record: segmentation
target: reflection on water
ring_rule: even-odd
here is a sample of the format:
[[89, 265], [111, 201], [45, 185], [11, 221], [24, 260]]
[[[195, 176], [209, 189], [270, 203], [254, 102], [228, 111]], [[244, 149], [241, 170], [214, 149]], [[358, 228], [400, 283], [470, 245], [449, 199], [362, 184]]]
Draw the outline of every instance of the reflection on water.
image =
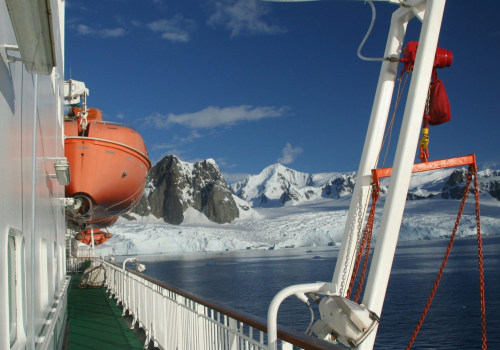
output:
[[[148, 262], [146, 273], [152, 277], [190, 292], [264, 318], [271, 300], [277, 292], [290, 285], [331, 280], [338, 252], [337, 248], [312, 249], [308, 248], [286, 249], [275, 251], [247, 251], [217, 254], [187, 255], [170, 260]], [[480, 326], [477, 245], [473, 238], [456, 240], [437, 293], [423, 326], [414, 344], [413, 349], [461, 349], [480, 348], [481, 336]], [[398, 247], [390, 280], [376, 344], [378, 349], [400, 349], [405, 347], [422, 312], [445, 253], [447, 241], [402, 242]], [[500, 348], [500, 303], [498, 299], [500, 288], [500, 237], [483, 238], [484, 248], [488, 345], [492, 350]], [[279, 323], [304, 331], [310, 321], [308, 308], [292, 296], [280, 306]]]

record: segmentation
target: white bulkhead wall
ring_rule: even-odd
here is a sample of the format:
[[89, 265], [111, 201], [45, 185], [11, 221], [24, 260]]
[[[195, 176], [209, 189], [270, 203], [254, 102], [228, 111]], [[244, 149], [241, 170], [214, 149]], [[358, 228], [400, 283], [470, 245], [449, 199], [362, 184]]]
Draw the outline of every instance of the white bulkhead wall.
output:
[[[57, 65], [49, 76], [28, 73], [21, 61], [9, 62], [6, 54], [19, 56], [19, 52], [6, 51], [4, 45], [17, 45], [6, 3], [2, 0], [0, 4], [0, 165], [0, 294], [0, 327], [0, 349], [19, 348], [33, 348], [56, 295], [65, 277], [65, 235], [66, 231], [62, 201], [65, 189], [51, 175], [55, 174], [53, 158], [64, 157], [63, 121], [64, 41], [64, 1], [50, 0], [52, 12], [54, 39]], [[14, 301], [15, 307], [8, 304]]]

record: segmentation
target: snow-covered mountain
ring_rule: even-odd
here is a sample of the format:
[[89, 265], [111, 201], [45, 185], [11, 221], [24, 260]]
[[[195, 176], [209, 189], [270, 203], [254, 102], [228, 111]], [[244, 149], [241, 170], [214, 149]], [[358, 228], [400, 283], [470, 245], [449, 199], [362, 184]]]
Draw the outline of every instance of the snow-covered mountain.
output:
[[[252, 203], [254, 207], [272, 207], [288, 205], [298, 205], [316, 200], [320, 198], [331, 198], [336, 199], [349, 196], [353, 193], [355, 182], [355, 173], [333, 173], [310, 174], [297, 171], [286, 167], [280, 164], [274, 164], [264, 169], [260, 174], [248, 176], [243, 180], [229, 186], [233, 194], [246, 201]], [[463, 168], [458, 170], [446, 169], [429, 172], [419, 173], [413, 175], [408, 193], [408, 200], [431, 198], [436, 196], [448, 199], [461, 199], [464, 193], [467, 174], [467, 169]], [[478, 179], [480, 191], [489, 194], [500, 201], [500, 172], [488, 169], [478, 173]], [[381, 183], [381, 190], [382, 194], [386, 193], [389, 180], [384, 178]]]
[[264, 169], [260, 174], [247, 176], [245, 179], [230, 186], [231, 191], [240, 198], [248, 202], [252, 203], [254, 207], [272, 207], [286, 205], [295, 205], [306, 202], [315, 200], [322, 197], [339, 198], [351, 194], [354, 187], [354, 173], [347, 174], [335, 173], [330, 173], [310, 174], [297, 171], [286, 167], [280, 164], [274, 164]]
[[[202, 206], [193, 205], [198, 197], [188, 185], [195, 183], [210, 183], [210, 181], [193, 180], [194, 166], [187, 164], [180, 164], [188, 169], [181, 178], [190, 180], [180, 182], [184, 185], [174, 187], [182, 190], [181, 200], [189, 204], [183, 212], [180, 224], [166, 223], [161, 215], [152, 215], [154, 209], [150, 207], [150, 213], [132, 214], [134, 221], [121, 218], [110, 230], [114, 237], [97, 248], [97, 252], [104, 255], [153, 254], [174, 254], [186, 252], [215, 251], [315, 246], [338, 245], [341, 241], [355, 179], [353, 173], [333, 173], [309, 174], [296, 171], [278, 164], [267, 167], [258, 175], [249, 176], [242, 181], [230, 186], [233, 193], [232, 198], [239, 211], [239, 217], [226, 224], [218, 224], [208, 218]], [[436, 239], [448, 237], [451, 233], [465, 187], [465, 169], [446, 169], [413, 175], [411, 182], [400, 236], [400, 240]], [[481, 203], [481, 222], [483, 235], [500, 235], [500, 170], [485, 170], [478, 173]], [[458, 232], [459, 237], [475, 235], [475, 219], [474, 196], [469, 196]], [[389, 180], [382, 180], [382, 196], [379, 202], [375, 223], [375, 236]], [[148, 195], [152, 199], [154, 191], [159, 191], [161, 181], [152, 182]], [[208, 166], [215, 162], [211, 160], [197, 167]]]

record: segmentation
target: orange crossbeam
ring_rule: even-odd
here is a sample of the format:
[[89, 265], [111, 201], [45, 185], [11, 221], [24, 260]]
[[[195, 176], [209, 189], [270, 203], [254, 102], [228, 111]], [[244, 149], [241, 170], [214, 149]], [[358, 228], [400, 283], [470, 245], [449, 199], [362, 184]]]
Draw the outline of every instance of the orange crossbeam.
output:
[[[468, 165], [471, 166], [476, 167], [476, 159], [474, 153], [466, 156], [425, 162], [419, 163], [414, 164], [412, 171], [412, 173], [422, 172], [427, 171]], [[390, 177], [392, 173], [392, 167], [387, 168], [373, 169], [372, 172], [373, 182], [378, 183], [380, 179], [386, 177]]]

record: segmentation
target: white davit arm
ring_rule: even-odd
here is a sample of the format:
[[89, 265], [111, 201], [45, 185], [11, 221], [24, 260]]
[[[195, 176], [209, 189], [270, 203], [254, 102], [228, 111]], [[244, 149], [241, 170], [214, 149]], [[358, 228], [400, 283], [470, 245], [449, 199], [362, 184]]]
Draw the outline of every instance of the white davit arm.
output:
[[71, 79], [64, 82], [64, 89], [65, 105], [73, 105], [81, 102], [82, 98], [85, 102], [87, 96], [89, 95], [89, 90], [85, 87], [85, 83]]

